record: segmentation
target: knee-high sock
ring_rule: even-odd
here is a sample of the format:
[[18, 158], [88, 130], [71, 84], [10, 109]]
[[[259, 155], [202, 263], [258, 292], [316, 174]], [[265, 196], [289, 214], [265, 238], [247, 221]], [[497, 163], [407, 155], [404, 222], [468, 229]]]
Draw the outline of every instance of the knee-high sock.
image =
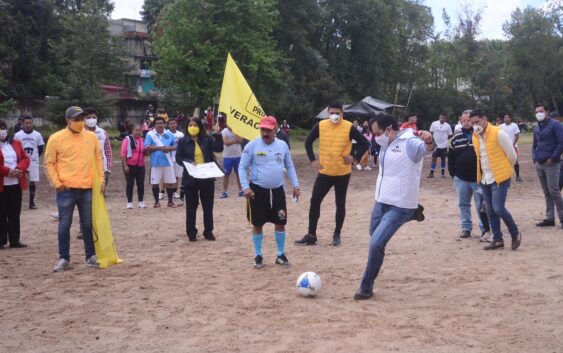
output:
[[34, 183], [30, 183], [29, 188], [29, 202], [31, 203], [35, 202], [34, 201], [36, 190], [36, 184]]
[[157, 185], [153, 185], [152, 188], [153, 196], [155, 200], [155, 203], [159, 203], [159, 186]]
[[263, 233], [258, 233], [260, 234], [252, 234], [252, 239], [256, 256], [262, 256], [262, 250], [263, 236], [264, 238]]
[[432, 162], [431, 165], [431, 171], [433, 172], [435, 170], [436, 166], [436, 162]]
[[442, 160], [441, 162], [441, 166], [442, 174], [444, 174], [446, 166], [446, 162]]
[[277, 246], [277, 255], [280, 256], [284, 254], [285, 252], [285, 245], [286, 235], [285, 231], [275, 231], [275, 239]]
[[168, 201], [171, 202], [173, 201], [173, 196], [174, 192], [178, 189], [174, 188], [166, 188], [167, 195], [168, 197]]

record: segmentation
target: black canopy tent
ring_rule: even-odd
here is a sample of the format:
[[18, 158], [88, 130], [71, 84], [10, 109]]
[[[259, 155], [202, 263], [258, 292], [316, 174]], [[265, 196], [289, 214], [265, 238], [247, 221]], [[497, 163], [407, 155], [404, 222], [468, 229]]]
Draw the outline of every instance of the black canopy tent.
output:
[[[348, 119], [368, 119], [378, 115], [387, 110], [394, 107], [399, 108], [405, 108], [401, 105], [397, 105], [386, 102], [368, 96], [358, 102], [350, 105], [344, 105], [344, 117]], [[328, 118], [328, 107], [316, 115], [316, 119], [324, 119]]]

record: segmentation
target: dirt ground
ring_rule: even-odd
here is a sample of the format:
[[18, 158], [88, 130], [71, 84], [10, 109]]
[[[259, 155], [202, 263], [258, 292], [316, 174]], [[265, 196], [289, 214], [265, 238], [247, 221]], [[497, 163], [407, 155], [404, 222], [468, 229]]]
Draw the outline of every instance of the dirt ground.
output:
[[[315, 173], [309, 168], [304, 154], [294, 156], [303, 190], [302, 200], [294, 204], [288, 198], [287, 255], [292, 265], [288, 270], [274, 265], [275, 249], [272, 225], [265, 226], [264, 254], [266, 269], [256, 270], [252, 267], [253, 253], [249, 226], [244, 219], [244, 199], [237, 197], [215, 200], [215, 243], [202, 240], [190, 244], [185, 236], [185, 209], [125, 209], [124, 180], [120, 163], [114, 166], [109, 188], [108, 204], [118, 251], [124, 263], [104, 270], [87, 268], [83, 261], [83, 243], [76, 239], [78, 218], [75, 213], [71, 244], [73, 270], [54, 274], [51, 270], [57, 259], [57, 222], [48, 215], [55, 210], [54, 193], [44, 178], [38, 188], [37, 210], [24, 209], [22, 213], [22, 240], [30, 246], [25, 249], [7, 249], [0, 252], [0, 352], [399, 352], [563, 352], [563, 231], [559, 228], [539, 229], [533, 225], [544, 216], [544, 201], [530, 157], [530, 146], [525, 144], [521, 158], [522, 183], [512, 183], [507, 204], [523, 234], [522, 246], [518, 250], [484, 251], [475, 231], [472, 238], [461, 241], [457, 238], [460, 227], [456, 197], [452, 179], [422, 179], [421, 203], [426, 207], [426, 220], [422, 223], [412, 222], [402, 227], [389, 243], [382, 271], [376, 282], [374, 300], [355, 302], [352, 297], [359, 284], [367, 258], [368, 228], [377, 170], [353, 172], [347, 200], [347, 215], [343, 230], [343, 245], [337, 248], [329, 246], [334, 222], [334, 198], [332, 193], [324, 200], [316, 246], [298, 247], [292, 243], [306, 232], [309, 201]], [[318, 297], [310, 299], [297, 296], [294, 288], [297, 277], [304, 271], [315, 271], [321, 276], [324, 288]], [[151, 206], [150, 188], [146, 185], [146, 199]], [[202, 229], [202, 215], [198, 211], [198, 226]], [[222, 183], [216, 182], [216, 197]]]

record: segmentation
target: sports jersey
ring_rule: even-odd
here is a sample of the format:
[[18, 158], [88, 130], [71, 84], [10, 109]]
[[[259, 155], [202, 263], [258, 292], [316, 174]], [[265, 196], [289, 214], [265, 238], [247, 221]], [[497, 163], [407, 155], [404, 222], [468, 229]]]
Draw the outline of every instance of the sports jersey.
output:
[[22, 143], [22, 146], [25, 151], [30, 159], [30, 166], [34, 167], [39, 166], [39, 151], [38, 147], [45, 144], [43, 139], [40, 133], [34, 130], [29, 133], [24, 132], [24, 130], [19, 130], [14, 136], [14, 138]]
[[434, 121], [431, 126], [429, 131], [433, 133], [434, 140], [437, 148], [448, 148], [448, 137], [454, 134], [453, 133], [451, 127], [448, 123], [444, 122], [443, 124], [438, 121]]
[[514, 147], [518, 147], [518, 145], [513, 143], [515, 142], [516, 136], [520, 134], [520, 130], [517, 124], [513, 123], [509, 125], [505, 123], [503, 123], [498, 127], [502, 130], [507, 134], [511, 141], [514, 146]]

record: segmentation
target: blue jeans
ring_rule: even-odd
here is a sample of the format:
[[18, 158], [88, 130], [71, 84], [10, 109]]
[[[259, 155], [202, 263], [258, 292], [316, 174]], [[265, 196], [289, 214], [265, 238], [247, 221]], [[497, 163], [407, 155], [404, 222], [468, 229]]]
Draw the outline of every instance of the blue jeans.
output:
[[84, 242], [86, 260], [95, 254], [92, 226], [92, 189], [71, 189], [56, 193], [56, 197], [59, 213], [58, 239], [59, 247], [59, 255], [61, 259], [70, 260], [70, 230], [72, 223], [73, 213], [76, 205], [79, 212], [81, 230]]
[[518, 228], [514, 221], [512, 216], [505, 206], [507, 194], [511, 182], [509, 178], [508, 180], [499, 184], [494, 183], [489, 185], [479, 184], [482, 191], [486, 206], [488, 216], [494, 241], [499, 242], [503, 241], [503, 235], [501, 231], [500, 219], [502, 219], [506, 225], [511, 236], [514, 240], [518, 236], [519, 232]]
[[414, 216], [416, 209], [407, 209], [380, 203], [376, 202], [373, 209], [370, 224], [370, 230], [371, 238], [369, 248], [368, 260], [361, 284], [361, 290], [365, 292], [373, 292], [373, 285], [383, 263], [386, 245], [391, 238], [400, 227]]
[[[481, 204], [482, 195], [478, 192], [478, 186], [477, 182], [469, 182], [454, 176], [454, 182], [458, 198], [458, 205], [460, 210], [461, 228], [462, 231], [472, 231], [471, 199], [473, 196], [477, 212], [479, 215], [479, 207]], [[480, 224], [479, 226], [482, 232], [484, 229], [483, 222], [480, 218]]]

